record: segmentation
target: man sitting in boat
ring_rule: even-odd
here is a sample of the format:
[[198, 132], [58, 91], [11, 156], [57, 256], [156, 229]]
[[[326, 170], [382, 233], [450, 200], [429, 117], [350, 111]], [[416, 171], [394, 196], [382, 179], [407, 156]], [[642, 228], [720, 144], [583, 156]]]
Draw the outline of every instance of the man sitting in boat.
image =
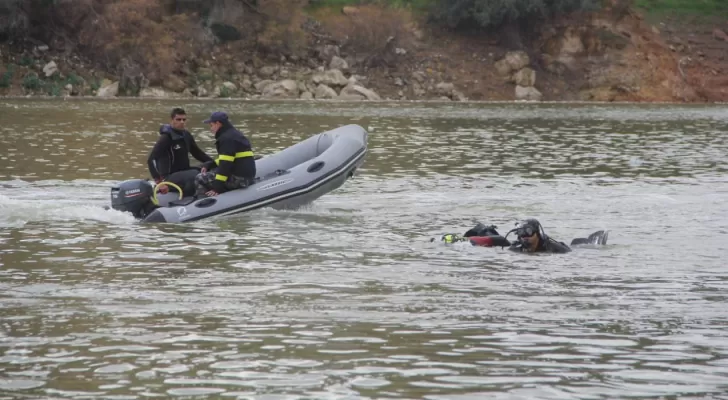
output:
[[[567, 253], [572, 250], [569, 246], [546, 235], [539, 221], [535, 219], [526, 219], [520, 223], [504, 237], [499, 234], [494, 225], [486, 226], [479, 223], [462, 236], [455, 234], [442, 235], [440, 240], [448, 243], [463, 242], [467, 241], [476, 246], [493, 247], [497, 246], [508, 247], [510, 251], [536, 253]], [[577, 238], [571, 241], [571, 245], [588, 244], [606, 244], [609, 232], [600, 230], [591, 234], [588, 238]], [[516, 232], [516, 241], [512, 242], [507, 240], [507, 235]]]
[[[188, 155], [189, 154], [202, 163], [212, 162], [212, 158], [199, 148], [190, 132], [185, 129], [187, 117], [184, 108], [173, 108], [170, 123], [162, 125], [159, 131], [159, 138], [148, 156], [148, 167], [151, 175], [157, 184], [165, 180], [181, 187], [185, 195], [193, 195], [195, 191], [195, 178], [200, 171], [199, 167], [195, 168], [191, 167]], [[168, 193], [168, 187], [164, 185], [159, 185], [159, 193]]]
[[253, 183], [256, 175], [256, 166], [251, 144], [248, 138], [232, 125], [226, 113], [218, 111], [211, 114], [211, 116], [203, 122], [208, 124], [216, 140], [216, 148], [218, 152], [218, 159], [204, 164], [201, 172], [195, 179], [197, 196], [201, 197], [206, 196], [211, 197], [228, 191], [247, 187]]

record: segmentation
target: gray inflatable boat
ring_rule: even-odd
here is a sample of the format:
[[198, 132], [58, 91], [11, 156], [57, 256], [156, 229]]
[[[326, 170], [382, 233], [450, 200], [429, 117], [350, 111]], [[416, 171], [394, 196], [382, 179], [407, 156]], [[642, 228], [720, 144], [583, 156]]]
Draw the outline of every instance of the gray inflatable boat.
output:
[[171, 190], [164, 194], [157, 194], [153, 182], [141, 179], [127, 180], [111, 188], [111, 204], [113, 209], [131, 213], [143, 222], [162, 222], [179, 223], [190, 222], [212, 217], [241, 213], [264, 207], [279, 209], [294, 209], [310, 203], [321, 196], [338, 188], [349, 178], [353, 176], [356, 170], [363, 162], [367, 152], [368, 134], [360, 125], [347, 125], [317, 134], [279, 152], [256, 160], [257, 175], [255, 183], [248, 187], [223, 193], [213, 197], [196, 198], [192, 197], [181, 198], [181, 192]]

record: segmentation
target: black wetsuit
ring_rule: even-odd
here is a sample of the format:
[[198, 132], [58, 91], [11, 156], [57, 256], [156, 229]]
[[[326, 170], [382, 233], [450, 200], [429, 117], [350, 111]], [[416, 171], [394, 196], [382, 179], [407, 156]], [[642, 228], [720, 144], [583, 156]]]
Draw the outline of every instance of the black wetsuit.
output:
[[[566, 253], [571, 252], [571, 248], [563, 242], [559, 242], [545, 235], [539, 239], [539, 243], [537, 247], [534, 252], [543, 253], [541, 252], [554, 253]], [[512, 243], [508, 250], [518, 252], [528, 252], [524, 247], [522, 242], [518, 241]]]
[[167, 181], [179, 185], [183, 190], [185, 196], [193, 195], [195, 191], [194, 181], [201, 168], [191, 168], [188, 153], [202, 163], [213, 162], [212, 158], [199, 148], [191, 134], [185, 130], [180, 131], [173, 129], [170, 125], [166, 124], [159, 129], [160, 137], [151, 151], [148, 160], [148, 167], [151, 175], [156, 182]]

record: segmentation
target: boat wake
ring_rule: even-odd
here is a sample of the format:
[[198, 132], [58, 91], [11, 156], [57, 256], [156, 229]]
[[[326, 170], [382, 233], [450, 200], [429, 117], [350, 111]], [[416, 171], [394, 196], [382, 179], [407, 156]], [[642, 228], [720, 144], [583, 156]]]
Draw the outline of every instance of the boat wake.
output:
[[50, 181], [28, 182], [17, 180], [0, 182], [0, 187], [3, 191], [0, 195], [0, 228], [19, 227], [24, 226], [29, 223], [38, 223], [50, 221], [79, 221], [100, 222], [114, 224], [130, 224], [136, 221], [131, 214], [104, 208], [108, 200], [108, 184], [97, 182], [92, 183], [75, 181]]

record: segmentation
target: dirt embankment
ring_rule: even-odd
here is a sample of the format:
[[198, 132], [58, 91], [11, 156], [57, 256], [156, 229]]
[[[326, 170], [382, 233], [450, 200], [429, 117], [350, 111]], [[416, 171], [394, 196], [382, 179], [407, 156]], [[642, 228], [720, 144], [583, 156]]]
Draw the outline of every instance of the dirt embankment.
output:
[[[697, 22], [670, 20], [648, 22], [636, 11], [607, 9], [597, 14], [575, 15], [553, 22], [532, 37], [524, 39], [522, 49], [507, 48], [501, 43], [499, 34], [470, 36], [450, 32], [412, 20], [389, 35], [356, 9], [349, 9], [330, 23], [310, 19], [305, 30], [311, 41], [308, 51], [301, 55], [265, 54], [238, 47], [232, 42], [217, 44], [212, 51], [200, 54], [194, 62], [186, 62], [168, 76], [150, 80], [141, 69], [132, 73], [106, 70], [76, 54], [58, 50], [42, 43], [20, 46], [0, 45], [0, 95], [115, 96], [131, 92], [142, 97], [220, 97], [373, 100], [385, 99], [400, 100], [433, 99], [454, 101], [475, 100], [507, 101], [512, 100], [677, 102], [712, 102], [728, 100], [728, 21]], [[337, 28], [372, 32], [359, 47], [353, 46], [351, 35]]]

